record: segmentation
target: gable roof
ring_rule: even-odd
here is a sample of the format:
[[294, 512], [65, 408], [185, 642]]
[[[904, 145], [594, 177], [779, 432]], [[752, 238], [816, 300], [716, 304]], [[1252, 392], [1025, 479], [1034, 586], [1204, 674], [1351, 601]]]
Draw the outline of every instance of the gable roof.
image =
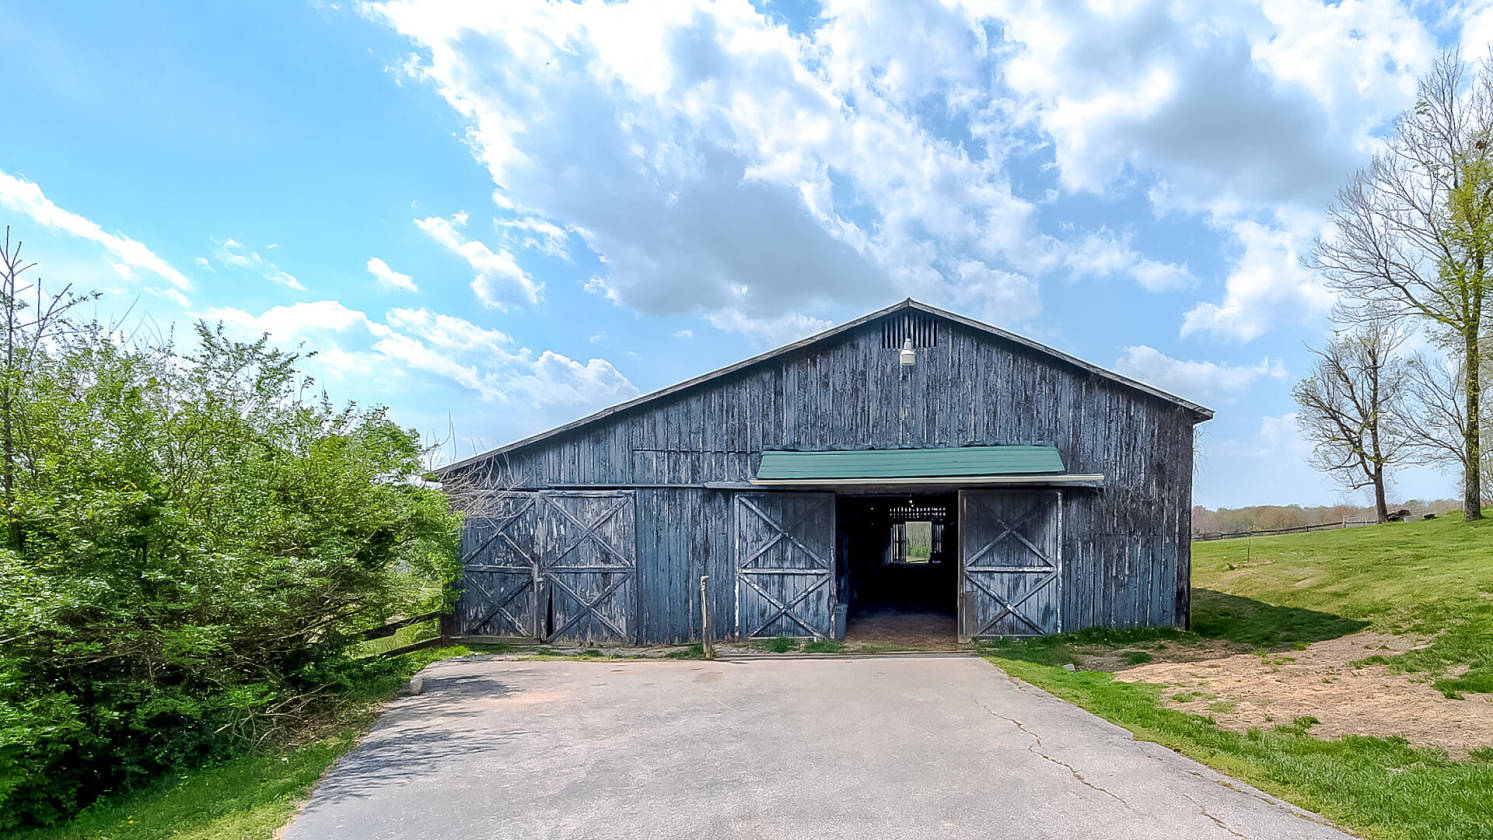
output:
[[906, 310], [924, 313], [1015, 344], [1128, 388], [1182, 407], [1194, 415], [1194, 424], [1213, 418], [1212, 410], [1193, 402], [1092, 364], [1014, 333], [908, 298], [902, 301], [819, 333], [716, 370], [606, 408], [576, 420], [449, 464], [436, 470], [438, 475], [499, 455], [511, 452], [630, 410], [644, 404], [665, 398], [839, 336], [883, 317]]

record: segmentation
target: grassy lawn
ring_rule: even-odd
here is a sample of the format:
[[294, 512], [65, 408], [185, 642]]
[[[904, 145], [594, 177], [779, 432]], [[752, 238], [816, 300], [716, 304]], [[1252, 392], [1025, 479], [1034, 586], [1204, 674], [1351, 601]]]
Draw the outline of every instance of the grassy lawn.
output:
[[327, 768], [353, 745], [372, 722], [378, 703], [393, 696], [408, 676], [431, 661], [466, 652], [460, 647], [420, 651], [403, 656], [390, 673], [368, 683], [324, 729], [327, 734], [288, 751], [244, 755], [215, 765], [175, 774], [137, 793], [99, 801], [65, 824], [21, 834], [16, 840], [257, 840], [269, 839], [289, 818]]
[[1476, 750], [1464, 760], [1452, 760], [1441, 750], [1413, 747], [1400, 738], [1346, 737], [1327, 741], [1310, 735], [1311, 717], [1243, 733], [1221, 729], [1208, 718], [1162, 707], [1160, 686], [1119, 682], [1103, 671], [1067, 671], [1061, 666], [1075, 662], [1074, 646], [1110, 645], [1118, 648], [1222, 639], [1264, 650], [1284, 651], [1363, 630], [1435, 636], [1427, 648], [1374, 660], [1412, 678], [1430, 681], [1448, 697], [1493, 690], [1493, 522], [1466, 524], [1455, 518], [1336, 531], [1194, 544], [1193, 633], [1159, 630], [1099, 631], [987, 646], [989, 658], [1013, 674], [1128, 728], [1144, 739], [1161, 743], [1374, 838], [1493, 838], [1493, 749]]

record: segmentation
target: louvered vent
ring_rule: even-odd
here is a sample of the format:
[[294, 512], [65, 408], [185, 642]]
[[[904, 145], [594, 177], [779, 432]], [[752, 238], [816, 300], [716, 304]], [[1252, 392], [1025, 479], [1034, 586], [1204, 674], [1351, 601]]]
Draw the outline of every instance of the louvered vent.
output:
[[913, 348], [937, 347], [938, 337], [938, 324], [933, 318], [919, 314], [907, 313], [889, 318], [882, 323], [882, 347], [888, 349], [902, 349], [906, 340], [911, 339]]

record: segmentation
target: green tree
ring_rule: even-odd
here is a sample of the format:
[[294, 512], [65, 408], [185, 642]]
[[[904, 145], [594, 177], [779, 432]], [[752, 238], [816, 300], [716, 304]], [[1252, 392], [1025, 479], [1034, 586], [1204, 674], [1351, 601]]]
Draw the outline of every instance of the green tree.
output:
[[26, 375], [13, 390], [14, 472], [8, 515], [16, 534], [0, 552], [0, 829], [62, 817], [101, 793], [133, 786], [165, 770], [277, 737], [317, 713], [372, 665], [353, 657], [362, 629], [444, 604], [458, 567], [454, 549], [460, 522], [441, 493], [421, 482], [423, 452], [416, 434], [393, 423], [384, 410], [335, 405], [298, 371], [303, 358], [259, 341], [236, 341], [211, 325], [197, 324], [189, 346], [126, 339], [101, 325], [65, 323], [65, 311], [46, 340], [28, 343]]
[[[1479, 339], [1488, 319], [1486, 303], [1491, 247], [1489, 213], [1493, 208], [1493, 182], [1490, 178], [1489, 139], [1493, 134], [1493, 59], [1484, 61], [1474, 79], [1469, 79], [1459, 52], [1444, 53], [1420, 84], [1416, 104], [1398, 118], [1384, 149], [1341, 190], [1329, 214], [1336, 230], [1331, 238], [1317, 240], [1308, 261], [1340, 294], [1341, 314], [1353, 321], [1413, 318], [1462, 349], [1467, 371], [1462, 397], [1468, 418], [1482, 417]], [[1464, 439], [1464, 518], [1481, 519], [1480, 422], [1469, 422]]]

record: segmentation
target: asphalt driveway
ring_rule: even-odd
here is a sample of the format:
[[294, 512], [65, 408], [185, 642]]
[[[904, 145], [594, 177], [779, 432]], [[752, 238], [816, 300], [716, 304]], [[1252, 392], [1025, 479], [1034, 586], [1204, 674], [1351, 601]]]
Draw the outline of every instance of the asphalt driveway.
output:
[[1103, 721], [970, 657], [720, 661], [517, 662], [475, 658], [438, 662], [425, 672], [425, 693], [392, 703], [363, 744], [340, 761], [284, 836], [288, 840], [407, 838], [946, 838], [1245, 838], [1305, 840], [1348, 837], [1314, 817]]

